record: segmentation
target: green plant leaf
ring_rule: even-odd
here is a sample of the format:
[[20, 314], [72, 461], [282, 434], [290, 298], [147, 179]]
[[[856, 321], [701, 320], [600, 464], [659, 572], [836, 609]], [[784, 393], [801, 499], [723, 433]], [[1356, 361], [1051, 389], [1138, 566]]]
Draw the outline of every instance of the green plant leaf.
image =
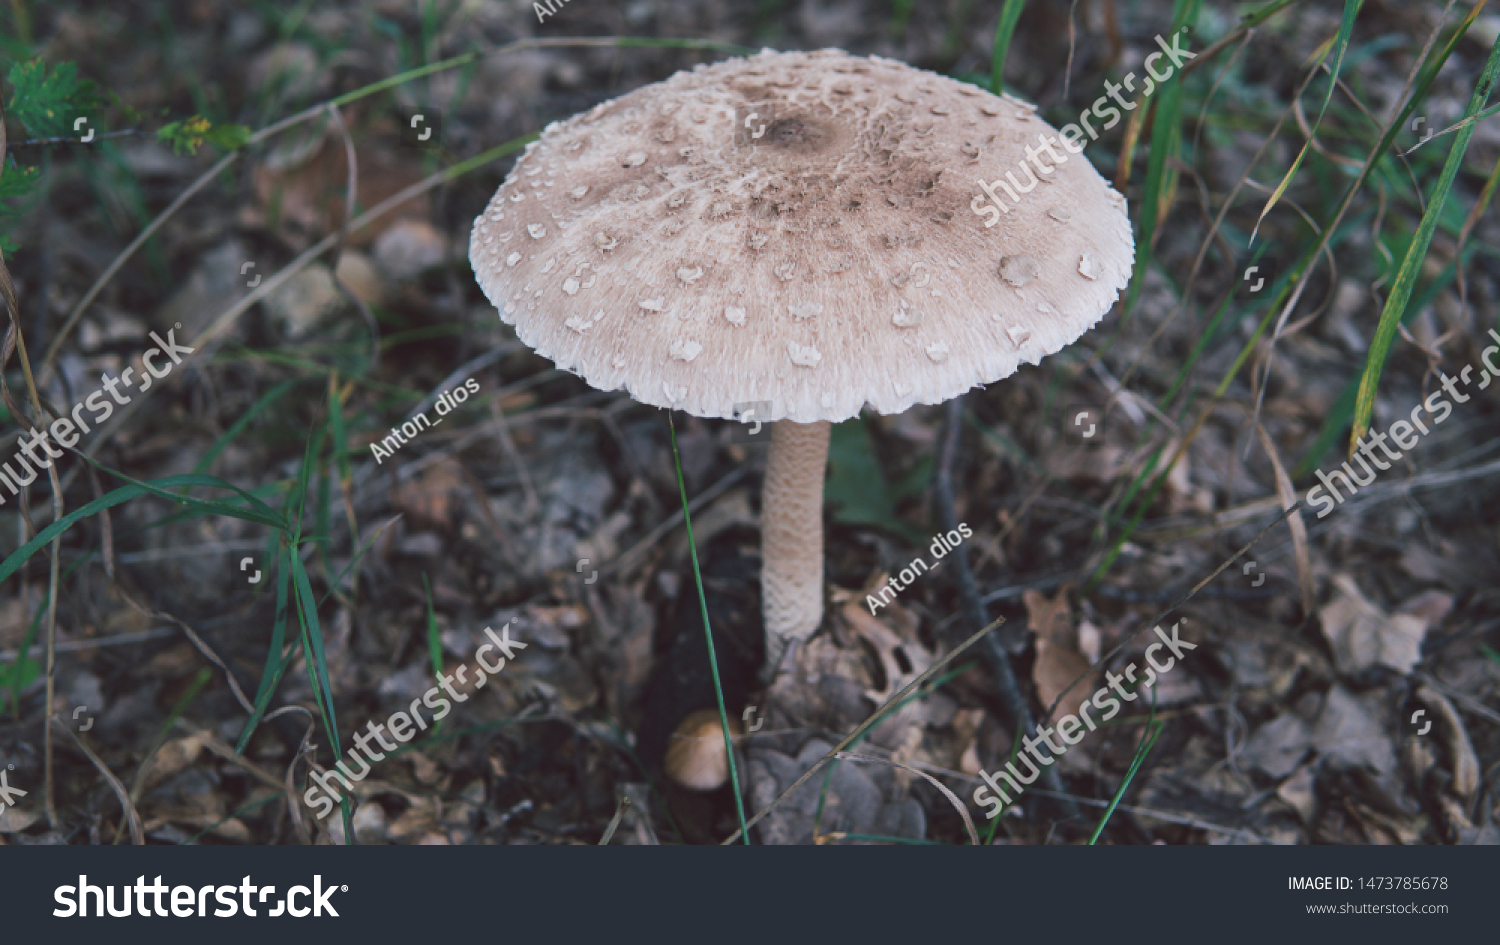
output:
[[[1431, 199], [1404, 258], [1381, 315], [1359, 386], [1349, 449], [1351, 457], [1360, 440], [1368, 432], [1380, 376], [1399, 325], [1415, 286], [1443, 208], [1475, 127], [1472, 123], [1458, 130]], [[1497, 38], [1464, 115], [1471, 118], [1483, 109], [1500, 69], [1500, 38]]]
[[237, 150], [245, 145], [252, 135], [251, 129], [242, 125], [228, 124], [216, 126], [200, 115], [195, 115], [187, 119], [167, 124], [157, 131], [158, 140], [170, 144], [176, 154], [195, 154], [204, 141], [229, 151]]
[[1324, 100], [1303, 146], [1290, 167], [1262, 209], [1250, 238], [1252, 243], [1265, 217], [1280, 199], [1292, 181], [1311, 147], [1332, 97], [1349, 43], [1354, 24], [1364, 0], [1346, 0], [1339, 30], [1335, 42], [1336, 52]]
[[[9, 577], [34, 553], [79, 520], [144, 494], [150, 494], [172, 501], [241, 519], [280, 528], [285, 524], [267, 507], [254, 497], [215, 477], [196, 475], [169, 476], [154, 480], [154, 484], [137, 482], [115, 472], [133, 484], [115, 490], [73, 511], [44, 529], [0, 563], [0, 582]], [[173, 494], [165, 491], [161, 486], [169, 487], [183, 484], [216, 486], [238, 492], [260, 509], [245, 509]], [[107, 472], [114, 472], [100, 466]]]
[[734, 752], [715, 649], [701, 571], [692, 530], [691, 517], [672, 415], [668, 412], [668, 420], [673, 456], [689, 549], [706, 640], [708, 657], [713, 680], [729, 771], [729, 781], [733, 790], [739, 824], [739, 835], [744, 845], [749, 845], [742, 793], [735, 760]]
[[1025, 0], [1006, 0], [999, 19], [993, 45], [990, 90], [994, 95], [1000, 95], [1003, 90], [1003, 65], [1020, 15], [1025, 5]]
[[284, 636], [287, 617], [288, 587], [290, 577], [289, 548], [283, 544], [278, 547], [277, 564], [277, 599], [274, 622], [264, 670], [262, 674], [254, 704], [254, 710], [247, 721], [235, 748], [236, 754], [242, 754], [260, 721], [295, 651], [283, 661]]
[[[920, 544], [925, 537], [895, 516], [895, 506], [903, 494], [891, 485], [874, 453], [871, 437], [863, 418], [857, 418], [833, 425], [830, 432], [829, 457], [830, 468], [825, 487], [825, 502], [829, 504], [834, 518], [840, 522], [876, 526], [906, 537]], [[902, 485], [908, 488], [925, 486], [928, 476], [917, 479], [909, 475]]]
[[99, 99], [97, 87], [92, 81], [78, 78], [76, 64], [71, 62], [60, 63], [50, 73], [40, 58], [25, 62], [17, 62], [11, 68], [7, 78], [14, 90], [6, 112], [21, 123], [33, 137], [58, 137], [75, 134], [73, 124], [78, 117], [92, 117], [98, 105]]

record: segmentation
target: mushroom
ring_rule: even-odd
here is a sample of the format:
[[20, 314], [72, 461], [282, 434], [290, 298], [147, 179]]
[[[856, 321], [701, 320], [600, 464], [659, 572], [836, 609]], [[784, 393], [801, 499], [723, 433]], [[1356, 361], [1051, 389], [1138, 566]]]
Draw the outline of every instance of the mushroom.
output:
[[[695, 791], [710, 791], [720, 787], [728, 781], [729, 770], [723, 730], [718, 712], [712, 708], [692, 712], [681, 721], [670, 737], [662, 769], [677, 784]], [[738, 720], [730, 718], [729, 727], [736, 741], [743, 740], [743, 727]]]
[[830, 423], [852, 418], [865, 408], [892, 415], [917, 404], [938, 404], [1032, 364], [1073, 342], [1107, 312], [1130, 277], [1134, 244], [1123, 198], [1025, 102], [883, 58], [826, 51], [771, 53], [694, 67], [549, 126], [530, 144], [473, 228], [469, 255], [480, 286], [523, 342], [600, 390], [626, 389], [637, 401], [709, 418], [738, 419], [736, 407], [767, 402], [773, 427], [762, 501], [763, 603], [769, 671], [774, 672], [790, 644], [813, 634], [823, 610], [822, 502]]

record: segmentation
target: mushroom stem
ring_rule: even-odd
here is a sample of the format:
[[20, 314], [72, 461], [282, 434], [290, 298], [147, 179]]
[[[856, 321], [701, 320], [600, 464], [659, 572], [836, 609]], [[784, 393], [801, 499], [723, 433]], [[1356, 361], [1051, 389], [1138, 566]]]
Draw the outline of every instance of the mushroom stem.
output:
[[823, 604], [823, 535], [822, 506], [830, 430], [829, 422], [797, 423], [785, 419], [772, 424], [768, 463], [764, 478], [761, 515], [763, 612], [766, 635], [766, 677], [773, 676], [791, 642], [811, 636], [821, 623]]

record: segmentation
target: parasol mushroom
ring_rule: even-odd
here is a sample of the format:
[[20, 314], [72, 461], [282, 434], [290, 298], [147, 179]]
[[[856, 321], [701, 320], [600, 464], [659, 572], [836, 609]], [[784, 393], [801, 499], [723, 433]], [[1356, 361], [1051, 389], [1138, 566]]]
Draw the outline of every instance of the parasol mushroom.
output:
[[746, 403], [757, 402], [756, 420], [774, 420], [762, 499], [762, 597], [770, 672], [791, 645], [817, 630], [823, 610], [822, 503], [830, 423], [854, 418], [863, 408], [894, 415], [915, 404], [937, 404], [1004, 377], [1072, 343], [1106, 313], [1129, 278], [1134, 246], [1123, 198], [1079, 155], [1080, 147], [1036, 117], [1032, 105], [891, 60], [826, 51], [774, 53], [697, 66], [548, 126], [527, 149], [474, 226], [469, 255], [479, 283], [521, 340], [600, 390], [626, 389], [635, 400], [708, 418], [737, 419]]

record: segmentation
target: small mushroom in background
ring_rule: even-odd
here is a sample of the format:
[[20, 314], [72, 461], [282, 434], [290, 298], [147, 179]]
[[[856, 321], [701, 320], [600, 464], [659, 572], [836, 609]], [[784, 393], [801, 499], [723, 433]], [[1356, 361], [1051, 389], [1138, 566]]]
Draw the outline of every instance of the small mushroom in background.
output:
[[[663, 765], [665, 774], [682, 787], [698, 791], [716, 790], [727, 782], [729, 771], [722, 724], [718, 712], [712, 708], [692, 712], [682, 720], [670, 737]], [[743, 739], [743, 727], [737, 719], [729, 718], [729, 727], [736, 742]]]
[[758, 403], [757, 420], [774, 420], [762, 499], [762, 589], [769, 675], [792, 645], [817, 630], [823, 611], [822, 505], [830, 423], [850, 419], [866, 408], [893, 415], [915, 404], [937, 404], [999, 379], [1072, 343], [1105, 314], [1128, 281], [1135, 254], [1124, 200], [1068, 142], [1021, 101], [887, 59], [826, 51], [770, 53], [695, 67], [549, 126], [526, 151], [474, 226], [469, 254], [480, 286], [523, 342], [601, 390], [625, 389], [637, 401], [709, 418], [738, 419], [745, 405]]

